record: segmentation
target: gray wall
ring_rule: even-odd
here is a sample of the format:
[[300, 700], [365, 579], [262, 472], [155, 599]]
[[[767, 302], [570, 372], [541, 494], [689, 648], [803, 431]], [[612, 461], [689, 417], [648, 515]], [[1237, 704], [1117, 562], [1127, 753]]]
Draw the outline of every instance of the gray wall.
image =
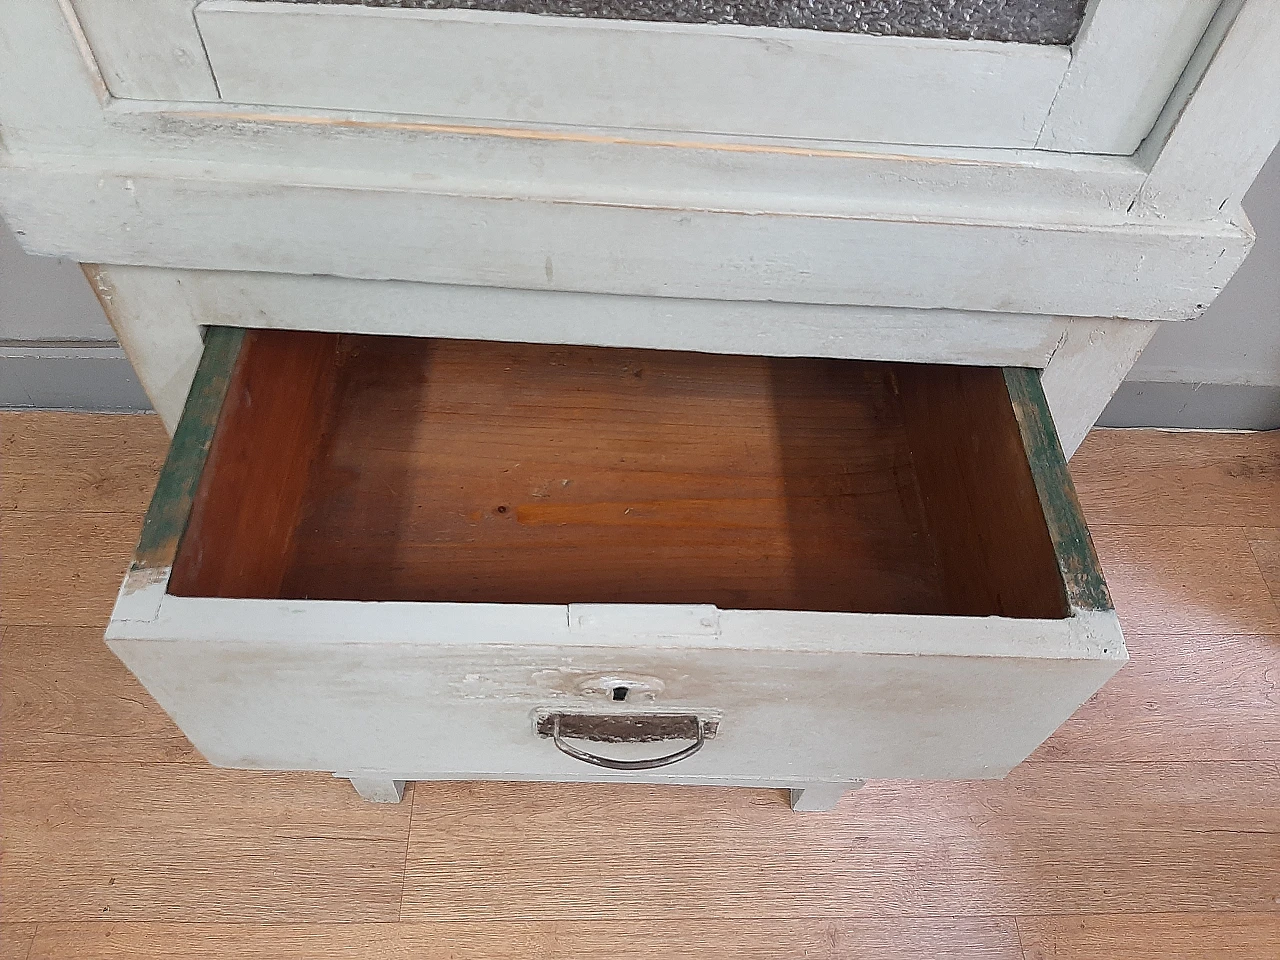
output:
[[[1105, 424], [1205, 427], [1280, 427], [1280, 150], [1269, 160], [1244, 202], [1259, 237], [1253, 251], [1202, 320], [1163, 326], [1102, 418]], [[73, 263], [29, 257], [21, 251], [8, 229], [0, 225], [0, 405], [120, 410], [145, 408], [146, 400], [78, 267]]]
[[148, 402], [77, 263], [25, 255], [6, 226], [0, 221], [0, 407], [43, 407], [106, 410], [148, 409]]

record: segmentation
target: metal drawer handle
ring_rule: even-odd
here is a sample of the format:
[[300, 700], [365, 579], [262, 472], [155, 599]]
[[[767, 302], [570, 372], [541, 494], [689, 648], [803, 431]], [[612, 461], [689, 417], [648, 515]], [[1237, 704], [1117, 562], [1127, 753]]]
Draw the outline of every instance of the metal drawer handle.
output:
[[[716, 732], [716, 721], [705, 721], [693, 715], [605, 715], [597, 716], [555, 713], [538, 718], [537, 733], [550, 737], [557, 749], [568, 756], [586, 763], [614, 770], [628, 771], [649, 770], [672, 764], [696, 754]], [[636, 760], [622, 760], [598, 755], [575, 746], [565, 740], [566, 736], [609, 742], [649, 742], [680, 738], [692, 738], [693, 742], [675, 752], [659, 757]], [[573, 728], [566, 733], [562, 728], [562, 722]]]

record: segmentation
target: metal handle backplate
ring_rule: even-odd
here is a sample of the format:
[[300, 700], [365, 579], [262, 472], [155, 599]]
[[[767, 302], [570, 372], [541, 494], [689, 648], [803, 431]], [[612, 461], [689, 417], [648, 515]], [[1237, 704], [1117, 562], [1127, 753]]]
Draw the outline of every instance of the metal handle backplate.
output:
[[[715, 736], [718, 724], [715, 719], [704, 719], [692, 714], [671, 715], [661, 714], [606, 714], [548, 713], [537, 717], [536, 730], [540, 736], [549, 737], [561, 752], [580, 761], [609, 769], [627, 771], [649, 770], [669, 765], [689, 757], [701, 750], [707, 740]], [[693, 741], [677, 751], [662, 756], [635, 760], [622, 760], [593, 753], [569, 743], [568, 739], [616, 743], [656, 742], [687, 739]]]

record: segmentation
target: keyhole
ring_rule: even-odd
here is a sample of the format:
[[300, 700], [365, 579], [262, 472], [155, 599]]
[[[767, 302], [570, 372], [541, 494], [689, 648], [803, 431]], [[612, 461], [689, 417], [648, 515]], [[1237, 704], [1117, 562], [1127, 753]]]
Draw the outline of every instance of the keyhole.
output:
[[612, 689], [612, 699], [615, 701], [625, 701], [629, 692], [629, 688], [625, 686], [617, 686]]

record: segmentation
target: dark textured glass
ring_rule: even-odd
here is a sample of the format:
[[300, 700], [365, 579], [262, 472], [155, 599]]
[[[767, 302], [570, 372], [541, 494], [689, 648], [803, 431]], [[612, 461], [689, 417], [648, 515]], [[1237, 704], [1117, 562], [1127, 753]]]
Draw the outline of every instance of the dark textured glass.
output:
[[793, 28], [887, 36], [978, 40], [1061, 45], [1070, 44], [1078, 32], [1088, 0], [737, 0], [502, 0], [288, 0], [300, 3], [337, 3], [381, 7], [421, 9], [466, 9], [604, 19], [727, 24]]

